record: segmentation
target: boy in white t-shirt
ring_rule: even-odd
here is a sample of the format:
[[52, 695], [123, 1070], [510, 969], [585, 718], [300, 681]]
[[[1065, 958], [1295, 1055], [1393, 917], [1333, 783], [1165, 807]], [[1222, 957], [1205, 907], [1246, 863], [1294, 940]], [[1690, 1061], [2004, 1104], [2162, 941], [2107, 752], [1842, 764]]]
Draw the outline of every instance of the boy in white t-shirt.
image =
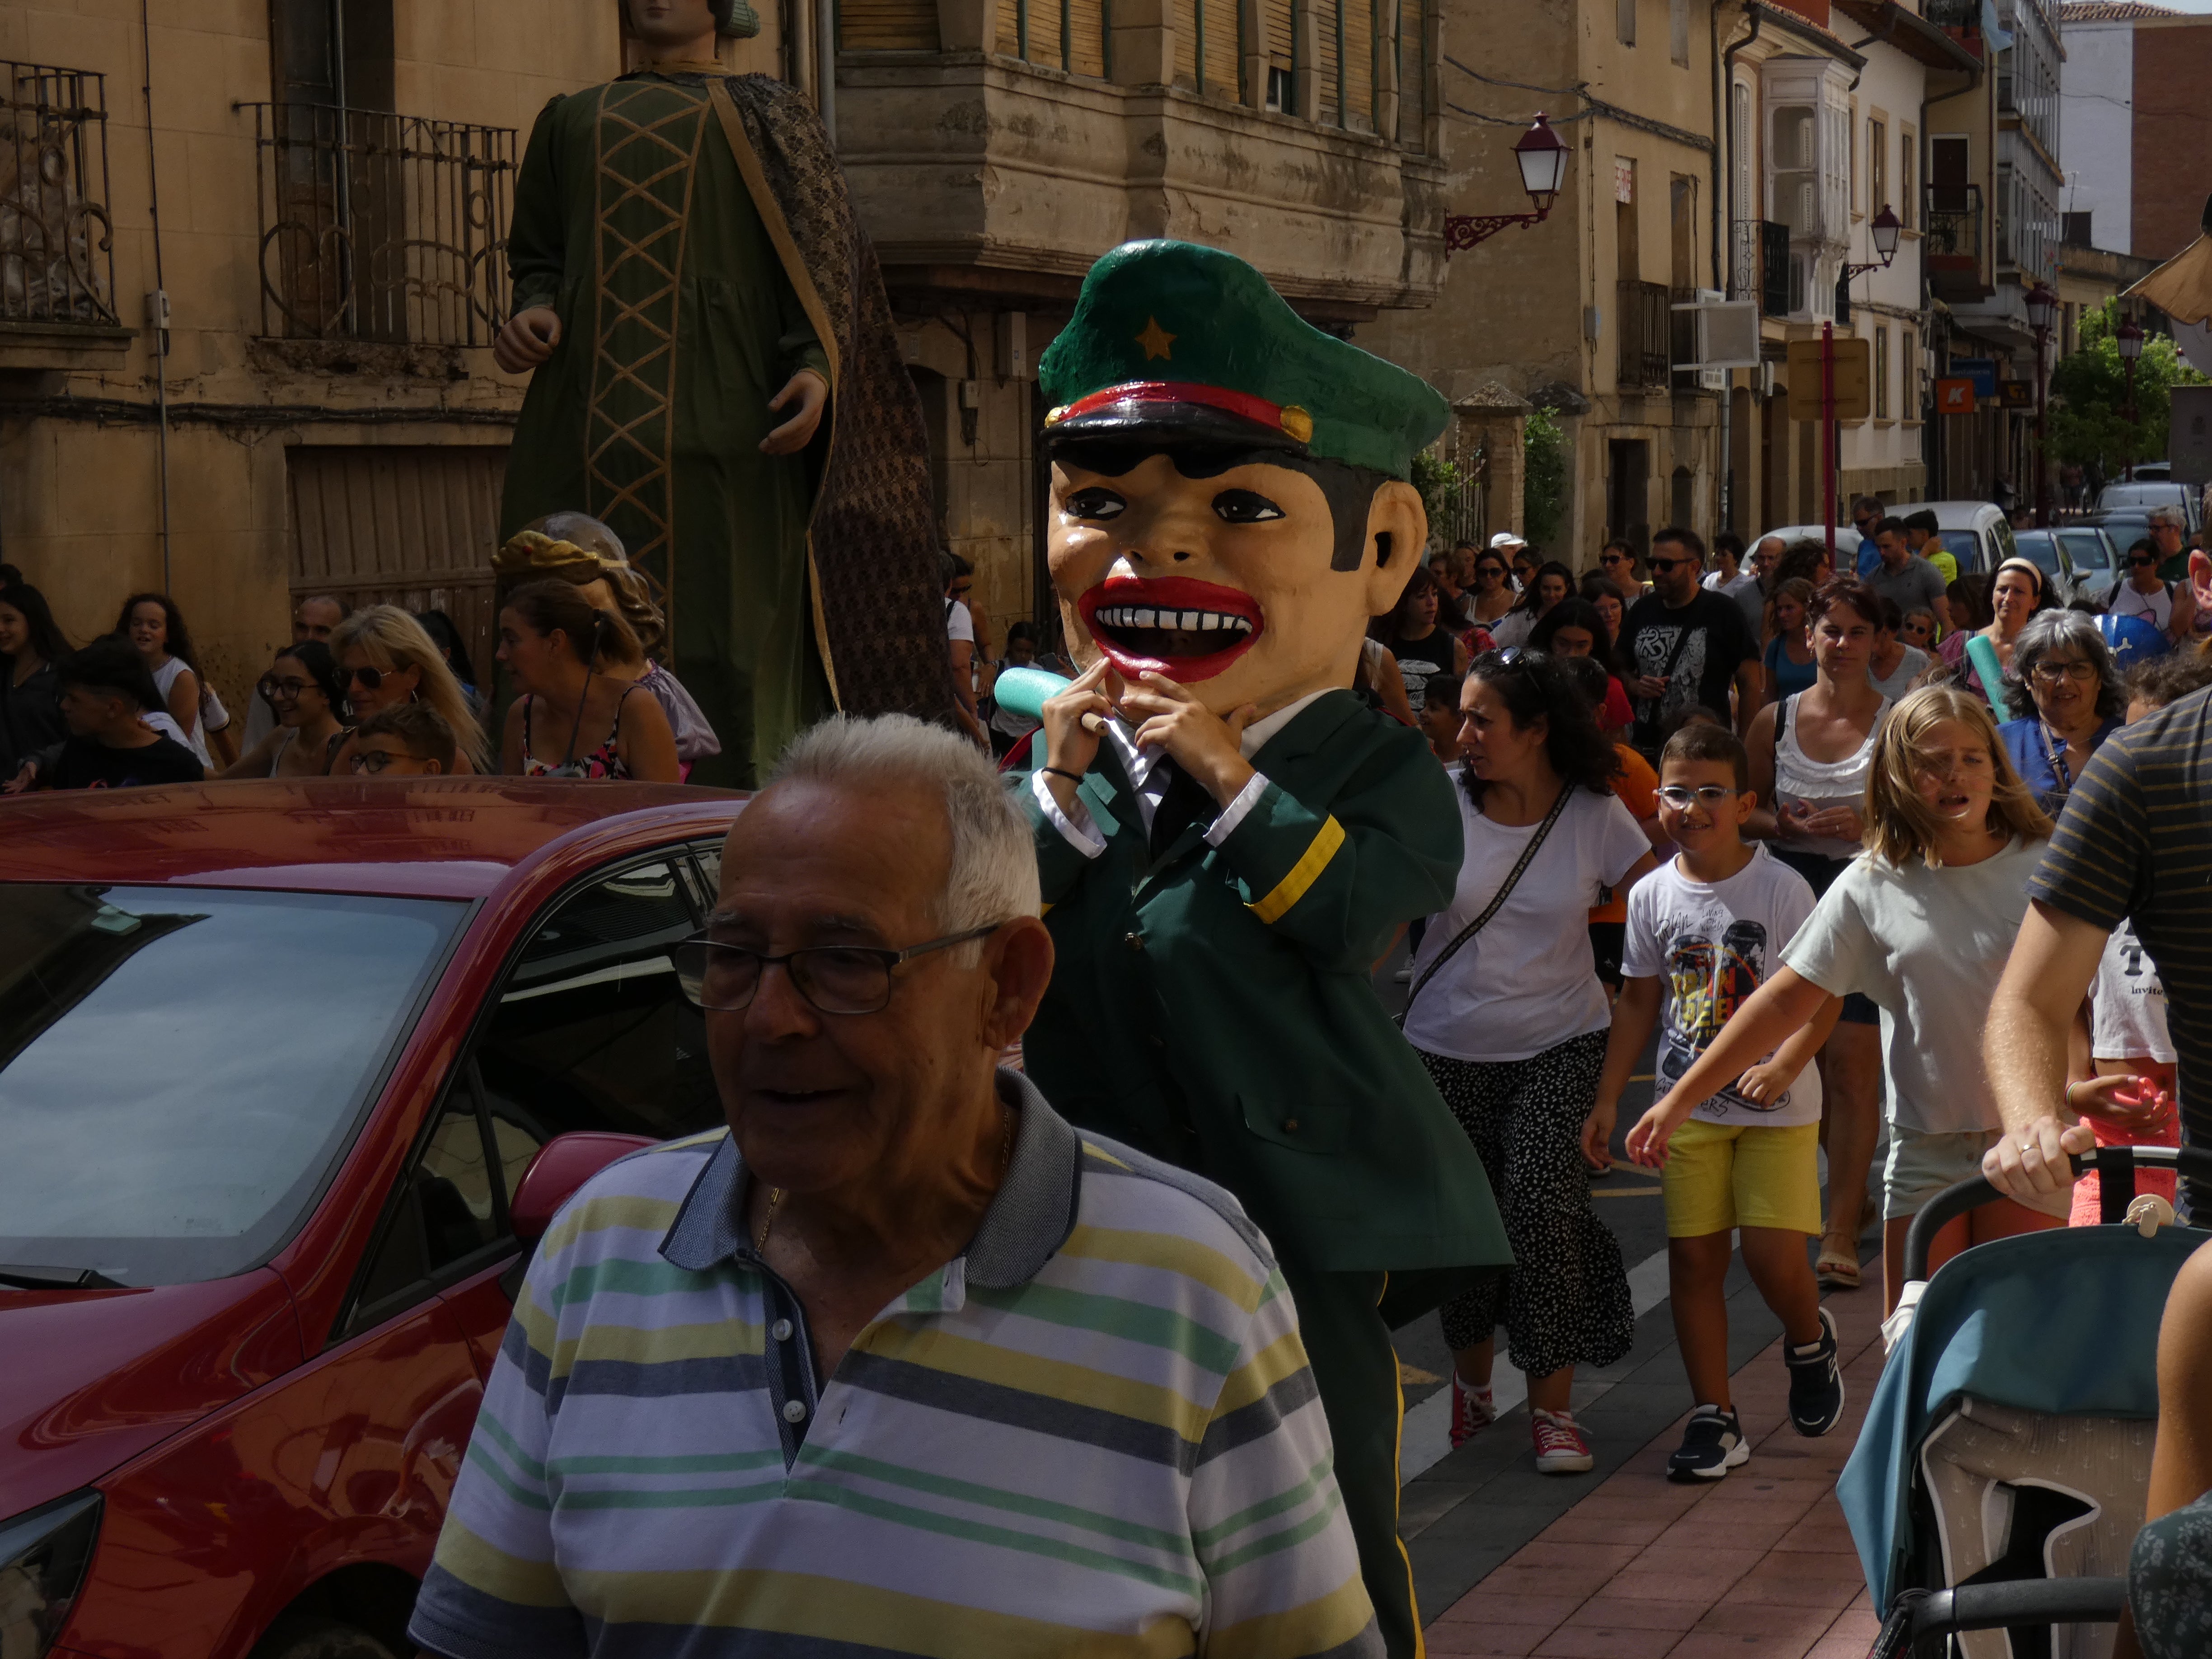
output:
[[[1821, 1098], [1817, 1071], [1807, 1069], [1834, 1024], [1838, 1003], [1728, 1088], [1677, 1115], [1653, 1108], [1631, 1132], [1626, 1146], [1636, 1163], [1662, 1168], [1672, 1305], [1676, 1333], [1697, 1406], [1668, 1468], [1671, 1479], [1720, 1479], [1750, 1455], [1729, 1397], [1725, 1280], [1738, 1229], [1746, 1266], [1761, 1296], [1784, 1326], [1792, 1425], [1803, 1435], [1826, 1434], [1840, 1419], [1844, 1399], [1833, 1321], [1821, 1306], [1805, 1242], [1822, 1229], [1817, 1158]], [[1809, 884], [1789, 867], [1741, 837], [1755, 803], [1744, 745], [1726, 729], [1698, 722], [1680, 729], [1661, 751], [1659, 816], [1679, 854], [1639, 882], [1628, 896], [1624, 975], [1595, 1110], [1608, 1136], [1621, 1093], [1663, 1009], [1654, 1095], [1663, 1097], [1762, 981], [1816, 902]]]

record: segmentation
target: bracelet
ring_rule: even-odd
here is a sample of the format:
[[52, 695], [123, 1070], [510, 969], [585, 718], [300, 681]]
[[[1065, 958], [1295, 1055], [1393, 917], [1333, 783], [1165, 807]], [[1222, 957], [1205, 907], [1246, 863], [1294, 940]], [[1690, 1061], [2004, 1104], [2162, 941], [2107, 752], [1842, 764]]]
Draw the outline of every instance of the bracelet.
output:
[[2073, 1090], [2080, 1085], [2074, 1083], [2068, 1083], [2063, 1097], [2063, 1102], [2067, 1110], [2077, 1110], [2073, 1099]]
[[1084, 775], [1052, 766], [1048, 765], [1038, 769], [1042, 773], [1067, 779], [1079, 786], [1084, 781]]

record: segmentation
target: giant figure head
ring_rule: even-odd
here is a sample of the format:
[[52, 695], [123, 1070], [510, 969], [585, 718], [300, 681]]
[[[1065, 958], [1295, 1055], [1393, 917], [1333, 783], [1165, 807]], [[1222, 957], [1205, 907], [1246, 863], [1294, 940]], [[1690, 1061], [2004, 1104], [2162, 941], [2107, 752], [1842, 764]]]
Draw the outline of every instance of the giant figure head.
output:
[[1248, 263], [1213, 248], [1164, 240], [1127, 244], [1101, 258], [1086, 277], [1074, 316], [1040, 361], [1053, 478], [1048, 559], [1073, 653], [1085, 667], [1103, 653], [1126, 678], [1156, 671], [1188, 687], [1218, 714], [1253, 704], [1264, 715], [1314, 691], [1351, 685], [1369, 617], [1391, 611], [1425, 549], [1427, 519], [1410, 478], [1412, 456], [1438, 436], [1449, 416], [1443, 398], [1417, 377], [1305, 324]]

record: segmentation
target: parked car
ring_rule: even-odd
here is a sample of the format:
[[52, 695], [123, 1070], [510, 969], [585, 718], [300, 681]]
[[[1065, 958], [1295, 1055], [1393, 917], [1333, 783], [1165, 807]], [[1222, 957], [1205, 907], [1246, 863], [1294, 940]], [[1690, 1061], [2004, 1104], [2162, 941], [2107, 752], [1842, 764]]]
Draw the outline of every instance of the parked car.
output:
[[404, 1659], [405, 1628], [508, 1317], [522, 1248], [565, 1196], [621, 1152], [721, 1123], [699, 1013], [681, 996], [668, 950], [703, 923], [738, 797], [672, 787], [459, 778], [258, 782], [26, 797], [0, 803], [0, 1644], [9, 1659], [69, 1654], [170, 1659]]
[[[1787, 548], [1802, 540], [1821, 542], [1826, 533], [1824, 526], [1816, 524], [1788, 526], [1764, 531], [1748, 541], [1747, 547], [1755, 549], [1760, 542], [1770, 537], [1780, 537]], [[1847, 574], [1854, 569], [1858, 548], [1862, 538], [1856, 529], [1847, 525], [1838, 526], [1835, 532], [1838, 572]]]
[[2104, 526], [2094, 525], [2063, 525], [2052, 532], [2065, 551], [2075, 574], [2075, 595], [2102, 605], [2109, 602], [2111, 592], [2127, 574], [2124, 550]]
[[2079, 580], [2068, 550], [2057, 533], [2050, 530], [2023, 529], [2014, 532], [2016, 556], [2028, 558], [2043, 574], [2046, 586], [2063, 603], [2076, 596]]
[[1939, 528], [1934, 541], [1955, 559], [1960, 575], [1987, 573], [2015, 551], [2014, 534], [2004, 510], [1986, 501], [1945, 501], [1920, 503], [1909, 511], [1933, 511]]
[[2100, 514], [2133, 508], [2145, 512], [2162, 507], [2175, 507], [2183, 511], [2187, 531], [2193, 535], [2203, 526], [2202, 493], [2191, 486], [2170, 481], [2141, 480], [2136, 482], [2119, 481], [2107, 483], [2099, 494], [2094, 507]]

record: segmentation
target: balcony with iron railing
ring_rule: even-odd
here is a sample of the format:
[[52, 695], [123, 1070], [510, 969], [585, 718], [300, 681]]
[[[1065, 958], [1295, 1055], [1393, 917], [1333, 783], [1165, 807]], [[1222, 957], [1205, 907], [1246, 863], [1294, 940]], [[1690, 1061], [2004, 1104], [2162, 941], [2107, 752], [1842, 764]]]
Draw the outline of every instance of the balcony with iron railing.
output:
[[1739, 220], [1732, 223], [1729, 298], [1758, 301], [1763, 315], [1778, 318], [1790, 314], [1790, 240], [1788, 225], [1771, 221]]
[[1669, 386], [1672, 343], [1671, 295], [1667, 285], [1624, 279], [1617, 283], [1620, 343], [1617, 385], [1623, 390], [1664, 390]]
[[1931, 184], [1925, 188], [1923, 255], [1931, 293], [1947, 301], [1979, 300], [1993, 290], [1985, 277], [1986, 216], [1980, 185]]
[[70, 367], [74, 351], [123, 349], [132, 337], [116, 311], [104, 75], [1, 59], [0, 110], [5, 110], [0, 130], [0, 367]]
[[262, 333], [272, 338], [460, 347], [489, 346], [505, 312], [507, 291], [507, 244], [516, 167], [516, 131], [406, 115], [304, 104], [254, 104], [257, 139]]

